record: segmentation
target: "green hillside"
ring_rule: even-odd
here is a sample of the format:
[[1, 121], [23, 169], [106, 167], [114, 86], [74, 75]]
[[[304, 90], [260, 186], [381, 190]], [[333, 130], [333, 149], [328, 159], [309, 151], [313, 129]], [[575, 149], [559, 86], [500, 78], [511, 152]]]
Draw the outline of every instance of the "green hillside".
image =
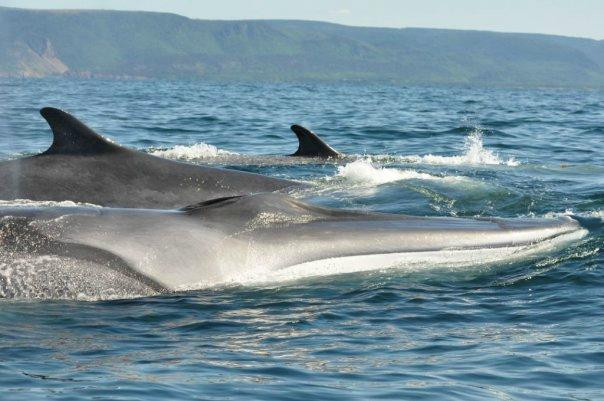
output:
[[20, 76], [39, 77], [53, 75], [104, 77], [131, 77], [200, 78], [210, 80], [234, 80], [301, 81], [305, 80], [390, 82], [402, 84], [458, 84], [488, 86], [523, 86], [604, 87], [604, 41], [545, 35], [409, 28], [401, 29], [352, 27], [320, 22], [281, 20], [224, 21], [195, 20], [172, 14], [141, 12], [64, 10], [59, 11], [0, 8], [0, 76]]

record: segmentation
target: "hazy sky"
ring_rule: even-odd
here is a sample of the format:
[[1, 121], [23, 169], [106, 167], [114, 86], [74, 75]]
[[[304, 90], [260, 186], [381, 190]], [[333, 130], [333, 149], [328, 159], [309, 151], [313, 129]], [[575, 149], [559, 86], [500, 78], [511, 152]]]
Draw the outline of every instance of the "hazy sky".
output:
[[194, 18], [207, 19], [299, 19], [328, 21], [351, 25], [393, 27], [428, 27], [489, 30], [515, 32], [534, 32], [604, 39], [604, 0], [363, 0], [308, 0], [304, 1], [274, 0], [144, 0], [0, 0], [0, 5], [15, 7], [38, 8], [78, 8], [140, 10], [171, 12]]

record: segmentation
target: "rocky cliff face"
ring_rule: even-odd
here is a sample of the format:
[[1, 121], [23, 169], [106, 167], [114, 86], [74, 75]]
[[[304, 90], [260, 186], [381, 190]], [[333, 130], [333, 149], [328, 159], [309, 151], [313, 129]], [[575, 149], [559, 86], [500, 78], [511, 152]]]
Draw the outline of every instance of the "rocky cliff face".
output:
[[38, 38], [38, 40], [33, 40], [28, 43], [23, 41], [18, 41], [13, 44], [12, 51], [12, 56], [18, 60], [18, 71], [16, 75], [24, 77], [41, 77], [51, 75], [61, 75], [69, 72], [68, 66], [58, 57], [54, 48], [51, 42], [48, 38]]

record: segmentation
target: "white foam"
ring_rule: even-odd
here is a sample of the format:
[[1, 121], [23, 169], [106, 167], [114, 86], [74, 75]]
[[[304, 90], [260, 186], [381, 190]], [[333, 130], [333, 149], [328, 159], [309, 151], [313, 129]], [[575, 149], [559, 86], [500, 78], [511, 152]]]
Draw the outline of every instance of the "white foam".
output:
[[[548, 212], [541, 216], [547, 218], [558, 218], [562, 216], [575, 216], [589, 218], [598, 219], [604, 220], [604, 210], [594, 210], [590, 211], [576, 212], [569, 208], [568, 208], [563, 212]], [[534, 217], [534, 214], [530, 214], [526, 217]]]
[[95, 268], [94, 263], [85, 261], [51, 255], [20, 254], [9, 252], [0, 252], [0, 298], [23, 299], [69, 299], [89, 301], [116, 299], [134, 298], [156, 294], [156, 292], [135, 280], [110, 269], [104, 268]]
[[22, 207], [26, 208], [37, 207], [75, 207], [79, 206], [101, 208], [101, 206], [92, 203], [74, 202], [69, 200], [63, 201], [38, 201], [26, 199], [15, 199], [13, 200], [0, 200], [0, 207], [15, 208]]
[[505, 165], [514, 167], [521, 164], [512, 157], [503, 160], [499, 155], [484, 147], [482, 130], [476, 128], [465, 138], [464, 147], [464, 151], [461, 155], [449, 156], [444, 156], [429, 154], [425, 155], [389, 156], [387, 155], [375, 156], [374, 160], [394, 160], [402, 162], [419, 163], [435, 165], [468, 165], [472, 166], [481, 165]]
[[168, 149], [159, 149], [151, 150], [149, 153], [160, 157], [173, 159], [190, 160], [209, 158], [213, 158], [226, 155], [237, 155], [237, 153], [231, 152], [203, 142], [201, 142], [188, 146], [184, 145], [177, 145]]
[[468, 180], [467, 178], [458, 176], [444, 176], [444, 177], [416, 171], [411, 169], [406, 169], [388, 168], [374, 165], [369, 158], [365, 158], [354, 161], [343, 166], [338, 166], [337, 177], [341, 177], [355, 184], [378, 185], [391, 182], [414, 179], [421, 180], [429, 180], [452, 181]]
[[[404, 155], [400, 156], [386, 155], [351, 155], [346, 159], [360, 158], [369, 159], [375, 162], [393, 162], [416, 163], [435, 165], [498, 165], [517, 166], [521, 164], [513, 158], [503, 159], [496, 153], [484, 147], [482, 130], [476, 127], [464, 140], [463, 152], [461, 155], [445, 156], [429, 154], [425, 155]], [[293, 158], [285, 156], [263, 155], [245, 155], [222, 149], [210, 144], [200, 142], [192, 145], [177, 145], [168, 149], [150, 149], [149, 153], [163, 158], [186, 160], [220, 159], [218, 161], [248, 164], [260, 164], [264, 165], [275, 164], [297, 164], [316, 163], [318, 159], [308, 158]], [[326, 162], [333, 163], [334, 159]]]

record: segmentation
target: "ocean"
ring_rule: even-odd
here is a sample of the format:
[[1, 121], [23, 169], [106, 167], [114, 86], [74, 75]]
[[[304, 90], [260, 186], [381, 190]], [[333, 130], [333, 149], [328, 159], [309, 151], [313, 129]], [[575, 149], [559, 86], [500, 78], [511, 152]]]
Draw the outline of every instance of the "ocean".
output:
[[[0, 279], [5, 284], [0, 301], [0, 401], [104, 399], [119, 400], [302, 400], [448, 399], [453, 400], [604, 400], [604, 277], [601, 228], [595, 227], [585, 238], [560, 251], [508, 264], [467, 266], [417, 266], [334, 274], [315, 271], [276, 280], [260, 268], [261, 281], [239, 280], [178, 293], [149, 296], [117, 296], [32, 288], [14, 277], [23, 266], [15, 261], [0, 265]], [[195, 81], [51, 79], [0, 79], [0, 160], [35, 154], [49, 147], [52, 135], [37, 110], [48, 105], [69, 111], [112, 141], [166, 158], [255, 172], [311, 184], [293, 196], [324, 206], [426, 216], [550, 217], [571, 214], [601, 221], [604, 207], [604, 92], [561, 89], [485, 89], [454, 87], [410, 87], [351, 84], [220, 84]], [[298, 146], [290, 124], [306, 125], [347, 157], [339, 162], [287, 158]]]

